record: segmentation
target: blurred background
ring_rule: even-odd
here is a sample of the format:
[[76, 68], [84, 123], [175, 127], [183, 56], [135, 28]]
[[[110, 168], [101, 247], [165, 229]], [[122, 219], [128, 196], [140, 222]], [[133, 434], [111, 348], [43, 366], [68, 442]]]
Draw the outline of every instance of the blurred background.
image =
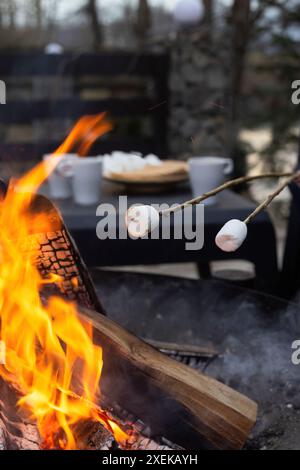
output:
[[[0, 132], [1, 150], [0, 172], [3, 177], [19, 174], [64, 137], [76, 118], [89, 109], [84, 103], [94, 103], [95, 110], [101, 105], [110, 112], [115, 124], [114, 141], [104, 140], [100, 146], [94, 149], [95, 154], [114, 149], [151, 151], [162, 157], [184, 159], [194, 155], [215, 155], [232, 157], [235, 164], [235, 176], [267, 170], [291, 169], [297, 162], [299, 130], [299, 107], [292, 102], [292, 83], [300, 78], [300, 3], [296, 0], [91, 0], [0, 0], [0, 77], [7, 85], [7, 107], [1, 106]], [[279, 232], [284, 229], [288, 211], [289, 192], [285, 191], [273, 207], [276, 225]], [[253, 199], [261, 200], [270, 189], [273, 182], [256, 184], [244, 189]], [[49, 72], [45, 56], [60, 56], [64, 58], [54, 71]], [[70, 108], [62, 104], [72, 99], [76, 106], [69, 116], [63, 108]], [[40, 54], [40, 77], [36, 70], [36, 54]], [[80, 63], [81, 57], [93, 71], [93, 75]], [[38, 102], [38, 113], [33, 113]], [[35, 66], [31, 66], [32, 56]]]
[[[74, 0], [70, 1], [48, 0], [2, 0], [0, 6], [0, 53], [16, 52], [43, 51], [50, 42], [60, 45], [63, 51], [79, 53], [106, 50], [112, 51], [121, 50], [139, 53], [143, 50], [149, 52], [165, 51], [171, 54], [169, 82], [172, 100], [168, 103], [170, 115], [169, 149], [173, 155], [212, 151], [232, 154], [236, 160], [236, 172], [244, 172], [247, 159], [257, 150], [260, 154], [263, 166], [275, 168], [282, 165], [288, 153], [293, 154], [297, 140], [297, 121], [299, 117], [298, 109], [291, 101], [291, 83], [299, 78], [300, 6], [297, 0], [282, 1], [228, 0], [186, 0], [180, 8], [178, 0]], [[16, 89], [8, 85], [8, 102], [12, 93], [15, 97]], [[199, 4], [199, 11], [193, 12], [195, 2]]]

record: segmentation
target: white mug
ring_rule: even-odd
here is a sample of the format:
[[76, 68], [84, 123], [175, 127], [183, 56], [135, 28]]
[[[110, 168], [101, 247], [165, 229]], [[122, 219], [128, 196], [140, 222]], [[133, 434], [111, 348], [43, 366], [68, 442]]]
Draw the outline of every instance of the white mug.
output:
[[[225, 179], [225, 175], [230, 174], [233, 170], [233, 159], [217, 157], [195, 157], [188, 160], [189, 168], [190, 181], [192, 189], [193, 195], [197, 196], [207, 192], [222, 184]], [[208, 205], [215, 204], [218, 200], [217, 196], [213, 196], [202, 202]]]
[[86, 206], [89, 205], [93, 205], [99, 203], [101, 191], [102, 169], [103, 164], [102, 157], [78, 157], [72, 160], [72, 184], [73, 196], [75, 203]]
[[48, 181], [50, 196], [55, 199], [64, 199], [72, 197], [72, 189], [70, 177], [68, 170], [70, 166], [72, 161], [78, 155], [74, 154], [58, 154], [60, 155], [52, 154], [48, 154], [43, 156], [43, 160], [47, 166], [47, 159], [57, 159], [61, 160], [54, 169], [49, 176], [47, 180]]

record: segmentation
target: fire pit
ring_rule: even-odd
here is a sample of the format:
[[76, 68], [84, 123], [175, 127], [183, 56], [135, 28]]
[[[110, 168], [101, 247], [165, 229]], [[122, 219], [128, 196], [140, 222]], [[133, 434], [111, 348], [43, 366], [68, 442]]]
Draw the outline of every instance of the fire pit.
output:
[[[293, 364], [291, 358], [293, 351], [290, 345], [300, 337], [299, 310], [299, 302], [289, 302], [267, 295], [214, 280], [196, 281], [171, 277], [94, 270], [93, 275], [94, 281], [103, 303], [111, 318], [141, 337], [153, 338], [160, 343], [173, 342], [179, 345], [188, 343], [203, 349], [213, 348], [215, 352], [192, 364], [197, 369], [248, 395], [258, 403], [258, 419], [246, 444], [247, 449], [299, 449], [299, 412], [300, 406], [299, 393], [300, 381], [299, 366]], [[152, 299], [145, 306], [144, 298]], [[123, 289], [116, 290], [121, 284]], [[119, 309], [120, 302], [124, 308]]]

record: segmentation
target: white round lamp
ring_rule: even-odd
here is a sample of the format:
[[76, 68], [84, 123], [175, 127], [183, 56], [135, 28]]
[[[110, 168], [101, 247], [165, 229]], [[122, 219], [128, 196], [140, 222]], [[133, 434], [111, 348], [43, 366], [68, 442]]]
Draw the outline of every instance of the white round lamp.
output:
[[173, 16], [176, 23], [181, 26], [189, 26], [196, 25], [200, 20], [203, 14], [203, 6], [200, 0], [179, 0], [175, 6], [173, 13]]
[[45, 48], [44, 52], [47, 54], [54, 55], [58, 55], [63, 53], [64, 51], [64, 50], [63, 46], [57, 43], [50, 43], [46, 45]]

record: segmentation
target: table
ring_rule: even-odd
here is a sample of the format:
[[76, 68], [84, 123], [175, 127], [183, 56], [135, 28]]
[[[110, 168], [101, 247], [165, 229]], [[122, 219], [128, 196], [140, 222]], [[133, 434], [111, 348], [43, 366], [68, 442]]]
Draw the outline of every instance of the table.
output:
[[[250, 225], [248, 237], [240, 249], [234, 253], [224, 253], [214, 243], [215, 236], [223, 224], [230, 219], [235, 218], [243, 220], [254, 208], [254, 204], [247, 199], [231, 191], [223, 191], [217, 206], [205, 206], [204, 213], [204, 247], [199, 250], [186, 250], [186, 239], [141, 239], [137, 240], [116, 238], [112, 239], [99, 240], [96, 233], [96, 225], [102, 218], [96, 215], [97, 205], [85, 207], [76, 205], [72, 200], [57, 200], [53, 201], [61, 212], [68, 228], [74, 238], [85, 261], [88, 266], [121, 266], [130, 265], [190, 262], [196, 262], [203, 274], [210, 275], [207, 267], [209, 262], [215, 260], [242, 259], [254, 262], [256, 273], [255, 287], [263, 290], [272, 291], [276, 287], [278, 279], [278, 273], [275, 235], [273, 226], [267, 212], [261, 212]], [[192, 198], [191, 190], [188, 186], [183, 185], [174, 192], [154, 194], [134, 194], [128, 195], [128, 206], [136, 203], [145, 204], [179, 203]], [[118, 204], [119, 188], [105, 181], [102, 188], [101, 203], [110, 204], [117, 209], [118, 218], [115, 222], [117, 233], [124, 218], [124, 210], [119, 213]], [[42, 195], [49, 195], [45, 185], [41, 190]], [[195, 208], [194, 208], [192, 224], [194, 228], [196, 223]], [[174, 230], [174, 220], [171, 225], [171, 231]]]

